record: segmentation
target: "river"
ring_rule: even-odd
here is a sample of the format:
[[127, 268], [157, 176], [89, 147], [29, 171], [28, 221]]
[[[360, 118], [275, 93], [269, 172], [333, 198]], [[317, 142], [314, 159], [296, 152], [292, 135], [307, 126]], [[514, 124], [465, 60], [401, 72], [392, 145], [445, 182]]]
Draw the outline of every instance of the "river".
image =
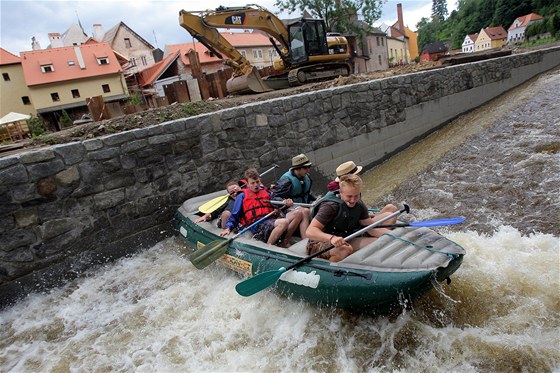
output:
[[412, 208], [411, 217], [418, 220], [465, 215], [468, 223], [437, 230], [467, 249], [465, 260], [448, 285], [427, 294], [406, 309], [391, 315], [367, 316], [298, 302], [264, 291], [246, 299], [238, 296], [233, 288], [241, 279], [216, 266], [197, 271], [184, 256], [186, 249], [177, 237], [168, 239], [143, 252], [96, 269], [65, 286], [43, 294], [33, 294], [13, 307], [0, 311], [0, 372], [106, 372], [125, 371], [148, 372], [202, 371], [361, 372], [548, 372], [560, 370], [560, 231], [559, 222], [560, 158], [560, 75], [558, 70], [541, 76], [462, 117], [364, 175], [364, 200], [370, 203], [407, 202]]

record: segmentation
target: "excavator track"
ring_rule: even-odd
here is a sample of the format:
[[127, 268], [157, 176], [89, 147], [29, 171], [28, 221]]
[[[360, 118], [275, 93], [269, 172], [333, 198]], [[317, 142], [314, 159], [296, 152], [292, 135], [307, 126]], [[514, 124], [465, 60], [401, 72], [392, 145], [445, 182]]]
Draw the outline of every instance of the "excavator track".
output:
[[348, 76], [350, 73], [350, 66], [346, 63], [325, 63], [325, 64], [306, 66], [290, 70], [288, 76], [288, 81], [291, 86], [297, 86], [308, 83], [331, 79], [340, 76]]

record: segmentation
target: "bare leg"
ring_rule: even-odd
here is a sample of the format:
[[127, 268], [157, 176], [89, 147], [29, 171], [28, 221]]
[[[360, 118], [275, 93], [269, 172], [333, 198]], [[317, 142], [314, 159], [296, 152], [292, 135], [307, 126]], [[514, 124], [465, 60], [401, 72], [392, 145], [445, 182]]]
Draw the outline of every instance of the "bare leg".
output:
[[302, 239], [307, 238], [306, 236], [306, 232], [310, 222], [309, 218], [310, 214], [310, 212], [309, 208], [299, 208], [295, 211], [299, 212], [299, 213], [301, 217], [301, 221], [299, 225], [300, 235]]
[[290, 246], [290, 241], [292, 237], [293, 234], [300, 224], [301, 220], [301, 216], [296, 210], [289, 212], [286, 216], [287, 221], [288, 219], [289, 224], [283, 241], [282, 246], [286, 248], [286, 247]]
[[224, 228], [225, 228], [226, 224], [228, 220], [231, 215], [231, 213], [230, 211], [224, 210], [221, 215], [221, 227]]
[[280, 238], [282, 234], [286, 231], [289, 225], [289, 221], [287, 219], [283, 218], [281, 219], [276, 219], [274, 224], [274, 228], [271, 233], [267, 241], [268, 244], [273, 244], [277, 242]]
[[343, 245], [345, 246], [339, 246], [341, 247], [331, 249], [330, 253], [331, 255], [329, 259], [329, 261], [334, 262], [338, 262], [342, 260], [348, 256], [353, 253], [353, 247], [348, 244]]

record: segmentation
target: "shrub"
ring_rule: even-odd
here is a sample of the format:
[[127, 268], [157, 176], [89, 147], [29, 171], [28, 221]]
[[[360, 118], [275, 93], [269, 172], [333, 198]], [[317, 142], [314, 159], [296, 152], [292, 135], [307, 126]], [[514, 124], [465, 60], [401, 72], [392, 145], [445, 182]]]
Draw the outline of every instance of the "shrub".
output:
[[73, 123], [73, 122], [68, 113], [64, 110], [62, 110], [62, 115], [60, 119], [60, 122], [63, 128], [70, 127]]
[[46, 131], [43, 123], [42, 120], [37, 117], [32, 117], [28, 122], [28, 124], [32, 137], [36, 137], [41, 135]]

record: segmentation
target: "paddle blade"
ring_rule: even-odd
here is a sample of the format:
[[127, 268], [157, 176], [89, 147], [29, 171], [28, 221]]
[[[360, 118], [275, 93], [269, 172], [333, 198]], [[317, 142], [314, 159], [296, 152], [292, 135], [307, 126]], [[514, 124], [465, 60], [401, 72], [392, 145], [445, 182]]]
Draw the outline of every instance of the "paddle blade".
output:
[[225, 203], [227, 202], [229, 195], [225, 194], [227, 195], [217, 197], [203, 204], [199, 207], [199, 211], [204, 214], [209, 213], [211, 213], [215, 211], [219, 208]]
[[459, 218], [454, 218], [442, 219], [426, 221], [407, 223], [411, 226], [422, 227], [443, 226], [448, 225], [458, 224], [465, 221], [467, 219], [464, 217], [457, 217]]
[[277, 270], [267, 271], [245, 280], [241, 282], [236, 285], [236, 289], [237, 293], [243, 296], [247, 297], [252, 295], [276, 283], [281, 276], [287, 269], [283, 267]]
[[232, 239], [227, 240], [219, 240], [213, 241], [189, 255], [188, 254], [188, 258], [194, 266], [198, 269], [202, 269], [206, 267], [218, 259], [225, 254], [227, 250]]

